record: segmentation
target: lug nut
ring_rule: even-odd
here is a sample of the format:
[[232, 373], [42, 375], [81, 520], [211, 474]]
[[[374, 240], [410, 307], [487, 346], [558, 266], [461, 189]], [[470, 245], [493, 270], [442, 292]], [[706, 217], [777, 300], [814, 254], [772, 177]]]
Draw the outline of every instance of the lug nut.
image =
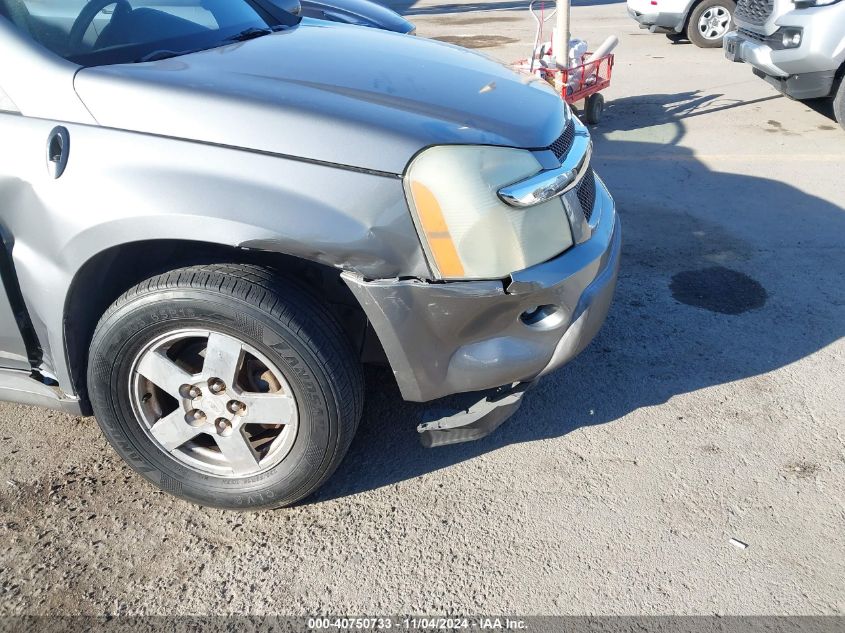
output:
[[193, 426], [198, 426], [204, 424], [206, 420], [206, 414], [201, 410], [196, 409], [192, 409], [186, 413], [185, 418], [187, 423]]
[[215, 423], [218, 434], [223, 435], [228, 435], [232, 430], [232, 422], [225, 418], [218, 418]]
[[218, 378], [212, 378], [208, 380], [209, 388], [213, 393], [218, 394], [226, 390], [226, 386], [224, 382]]
[[201, 396], [202, 394], [201, 390], [195, 385], [187, 384], [183, 384], [179, 389], [180, 395], [184, 398], [195, 399]]
[[237, 415], [241, 415], [245, 414], [246, 410], [246, 406], [244, 403], [234, 400], [228, 401], [227, 407], [230, 412]]

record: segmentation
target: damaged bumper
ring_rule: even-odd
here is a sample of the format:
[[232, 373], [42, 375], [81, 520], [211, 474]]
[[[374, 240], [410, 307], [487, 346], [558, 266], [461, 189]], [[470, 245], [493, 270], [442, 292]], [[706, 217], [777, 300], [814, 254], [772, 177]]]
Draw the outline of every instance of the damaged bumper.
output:
[[621, 248], [621, 232], [614, 204], [603, 183], [597, 178], [596, 199], [592, 216], [594, 223], [591, 237], [552, 260], [518, 272], [506, 280], [430, 283], [414, 280], [367, 280], [347, 272], [343, 277], [363, 307], [384, 348], [404, 399], [422, 402], [457, 393], [480, 391], [533, 380], [565, 364], [589, 344], [605, 320], [616, 284]]

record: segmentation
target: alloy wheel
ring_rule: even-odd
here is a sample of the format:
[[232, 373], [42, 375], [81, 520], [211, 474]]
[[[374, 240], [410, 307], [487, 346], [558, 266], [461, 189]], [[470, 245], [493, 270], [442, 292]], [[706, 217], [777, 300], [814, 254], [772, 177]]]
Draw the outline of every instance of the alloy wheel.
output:
[[722, 6], [712, 6], [705, 10], [699, 18], [697, 26], [700, 34], [704, 39], [713, 41], [721, 39], [728, 31], [731, 23], [731, 15], [727, 8]]
[[159, 337], [145, 347], [135, 358], [130, 375], [130, 395], [132, 407], [145, 432], [162, 451], [190, 467], [206, 474], [227, 478], [240, 478], [267, 471], [281, 462], [293, 446], [298, 427], [298, 409], [293, 393], [282, 372], [254, 347], [228, 334], [207, 330], [183, 329]]

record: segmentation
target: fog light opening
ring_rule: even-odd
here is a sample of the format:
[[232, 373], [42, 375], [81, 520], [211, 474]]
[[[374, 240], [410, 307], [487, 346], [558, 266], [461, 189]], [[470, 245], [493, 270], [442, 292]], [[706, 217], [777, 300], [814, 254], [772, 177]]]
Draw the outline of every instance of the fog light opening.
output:
[[546, 330], [554, 328], [560, 325], [564, 320], [564, 311], [560, 306], [550, 305], [533, 306], [524, 311], [519, 317], [523, 324], [532, 328]]
[[803, 29], [799, 28], [785, 28], [780, 30], [781, 38], [781, 43], [780, 41], [781, 48], [788, 49], [792, 49], [800, 47], [802, 41]]

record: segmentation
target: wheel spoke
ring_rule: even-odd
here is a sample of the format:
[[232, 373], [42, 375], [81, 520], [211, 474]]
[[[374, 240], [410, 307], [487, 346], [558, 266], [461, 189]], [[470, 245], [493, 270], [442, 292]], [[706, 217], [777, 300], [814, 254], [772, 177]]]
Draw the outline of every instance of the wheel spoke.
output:
[[254, 393], [244, 393], [237, 397], [247, 406], [244, 422], [248, 424], [254, 423], [269, 424], [290, 424], [295, 422], [296, 407], [293, 398], [285, 394], [275, 393], [258, 394]]
[[228, 436], [215, 435], [214, 438], [221, 452], [232, 469], [235, 475], [246, 475], [258, 470], [259, 466], [259, 457], [254, 450], [249, 442], [239, 429], [237, 429]]
[[242, 359], [242, 344], [232, 337], [218, 333], [213, 332], [209, 335], [203, 368], [203, 375], [209, 378], [216, 377], [220, 379], [228, 386], [234, 385], [239, 371]]
[[168, 452], [172, 452], [189, 440], [192, 439], [202, 432], [201, 427], [193, 426], [186, 422], [184, 412], [180, 407], [170, 414], [162, 418], [153, 425], [150, 431], [154, 437]]
[[178, 399], [182, 397], [180, 393], [180, 387], [193, 381], [192, 375], [182, 369], [164, 355], [156, 351], [150, 351], [143, 356], [136, 369], [137, 373], [149, 380], [170, 395]]

